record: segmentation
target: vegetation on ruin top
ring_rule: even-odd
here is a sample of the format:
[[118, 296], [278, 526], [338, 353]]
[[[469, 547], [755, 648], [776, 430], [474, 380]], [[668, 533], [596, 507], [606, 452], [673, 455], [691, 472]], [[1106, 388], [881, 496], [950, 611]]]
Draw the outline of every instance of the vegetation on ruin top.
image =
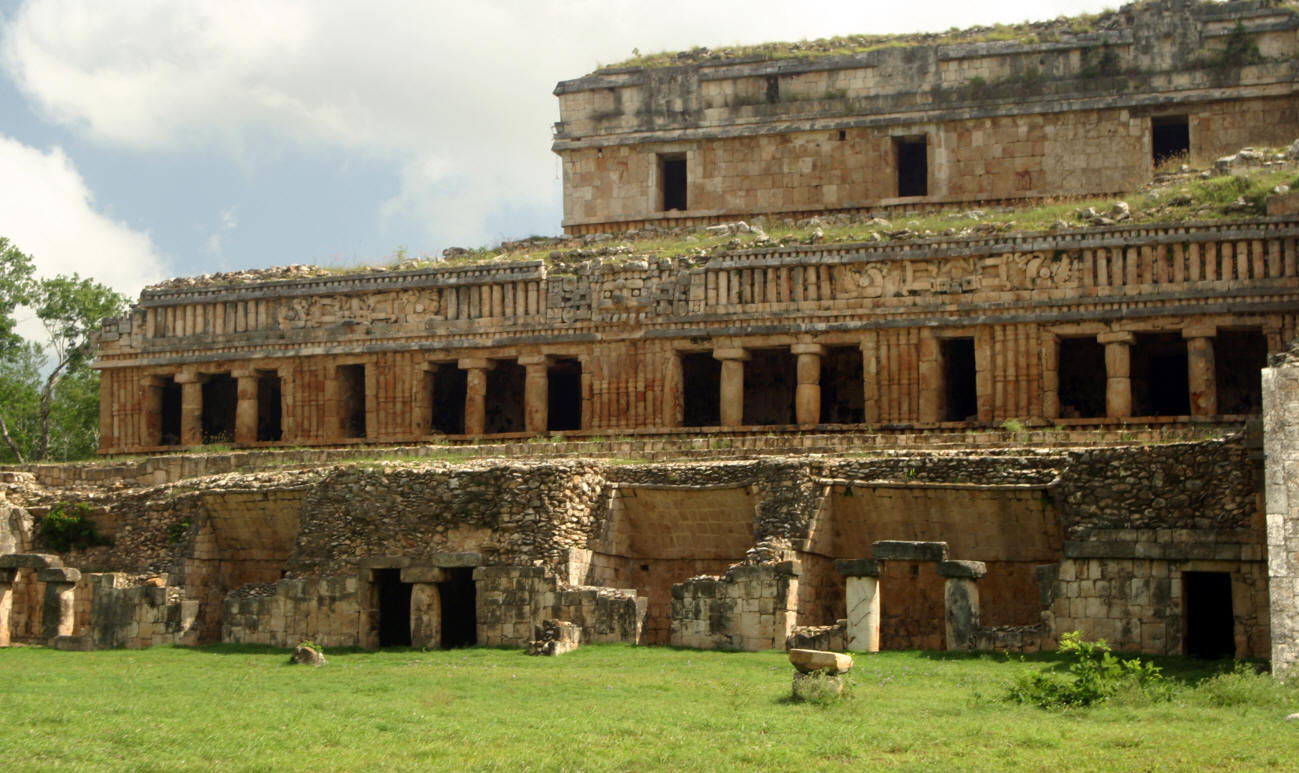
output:
[[[1062, 16], [1049, 20], [999, 24], [962, 29], [954, 27], [944, 32], [887, 34], [859, 34], [798, 41], [726, 46], [717, 48], [697, 47], [684, 51], [666, 51], [643, 54], [636, 48], [627, 60], [597, 67], [594, 74], [603, 74], [625, 69], [652, 68], [737, 61], [764, 61], [786, 59], [813, 59], [861, 54], [885, 48], [960, 45], [1000, 42], [1010, 42], [1022, 45], [1057, 43], [1084, 35], [1102, 34], [1129, 27], [1129, 14], [1152, 12], [1145, 7], [1153, 4], [1152, 0], [1126, 4], [1121, 9], [1069, 17]], [[1299, 9], [1299, 5], [1289, 0], [1271, 0], [1272, 6]]]
[[394, 650], [375, 653], [326, 649], [326, 667], [286, 666], [286, 651], [252, 646], [222, 645], [195, 649], [165, 648], [69, 653], [31, 647], [0, 649], [0, 688], [10, 710], [0, 752], [26, 770], [167, 770], [856, 770], [884, 768], [914, 770], [1126, 770], [1137, 760], [1144, 770], [1277, 770], [1292, 763], [1296, 746], [1284, 716], [1299, 709], [1299, 689], [1226, 663], [1155, 657], [1172, 687], [1168, 696], [1123, 691], [1095, 707], [1046, 710], [1004, 699], [1016, 679], [1063, 660], [1054, 653], [1017, 658], [937, 652], [857, 653], [846, 699], [799, 703], [789, 701], [792, 671], [785, 652], [736, 653], [592, 644], [559, 658], [527, 657], [520, 650], [479, 648], [445, 651]]

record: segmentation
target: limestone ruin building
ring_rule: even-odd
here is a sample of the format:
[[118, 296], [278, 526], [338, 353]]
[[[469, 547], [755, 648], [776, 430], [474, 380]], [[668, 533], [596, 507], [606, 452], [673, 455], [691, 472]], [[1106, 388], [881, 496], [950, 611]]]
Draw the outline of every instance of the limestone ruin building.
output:
[[[141, 458], [0, 471], [0, 640], [40, 640], [77, 648], [219, 641], [338, 646], [526, 644], [545, 619], [576, 624], [582, 639], [760, 650], [798, 640], [833, 647], [1033, 649], [1074, 628], [1128, 651], [1271, 657], [1280, 669], [1299, 659], [1298, 570], [1286, 465], [1299, 407], [1299, 367], [1279, 358], [1261, 384], [1258, 373], [1295, 338], [1299, 299], [1299, 215], [1279, 196], [1270, 215], [1162, 224], [1113, 222], [1024, 233], [999, 229], [846, 243], [753, 241], [670, 259], [577, 249], [543, 261], [498, 261], [357, 273], [176, 281], [146, 290], [128, 316], [106, 322], [99, 340], [101, 452]], [[909, 40], [857, 53], [786, 58], [696, 53], [666, 65], [612, 68], [557, 86], [561, 113], [554, 146], [564, 166], [564, 228], [598, 246], [607, 235], [707, 226], [732, 232], [757, 217], [896, 217], [927, 210], [994, 206], [1135, 189], [1167, 156], [1200, 169], [1241, 146], [1283, 147], [1299, 136], [1299, 12], [1269, 3], [1160, 0], [1097, 17], [1035, 25], [1030, 41]], [[32, 519], [71, 497], [88, 502], [109, 545], [41, 554]], [[400, 445], [414, 458], [385, 460], [373, 444]], [[1265, 440], [1243, 430], [1267, 408]], [[1235, 160], [1293, 164], [1260, 151]]]

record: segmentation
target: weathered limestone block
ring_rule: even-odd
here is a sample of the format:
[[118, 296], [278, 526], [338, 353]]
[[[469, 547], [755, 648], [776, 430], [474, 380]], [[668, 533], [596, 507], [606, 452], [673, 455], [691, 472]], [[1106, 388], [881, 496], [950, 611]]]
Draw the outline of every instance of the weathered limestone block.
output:
[[30, 549], [33, 523], [33, 518], [25, 509], [9, 502], [4, 496], [0, 493], [0, 555], [20, 553]]
[[[410, 605], [411, 647], [434, 648], [442, 645], [441, 621], [442, 615], [441, 595], [436, 584], [439, 580], [434, 579], [423, 581], [412, 581]], [[403, 570], [403, 582], [405, 579], [407, 570]], [[434, 572], [442, 572], [435, 569]]]
[[853, 657], [840, 653], [807, 649], [791, 649], [788, 654], [789, 660], [800, 673], [809, 673], [821, 671], [833, 674], [844, 674], [853, 667]]
[[14, 554], [0, 555], [0, 569], [20, 569], [25, 568], [41, 570], [50, 567], [62, 567], [62, 561], [57, 555], [49, 554], [28, 553], [24, 554]]
[[973, 650], [979, 628], [979, 595], [976, 582], [972, 578], [949, 576], [945, 584], [946, 628], [947, 650]]
[[948, 547], [946, 542], [903, 541], [898, 540], [875, 541], [872, 545], [872, 558], [876, 560], [933, 561], [946, 561], [948, 554]]
[[527, 654], [553, 656], [565, 654], [574, 650], [580, 646], [582, 638], [582, 630], [580, 626], [569, 622], [557, 620], [546, 620], [535, 628], [535, 639], [527, 643]]

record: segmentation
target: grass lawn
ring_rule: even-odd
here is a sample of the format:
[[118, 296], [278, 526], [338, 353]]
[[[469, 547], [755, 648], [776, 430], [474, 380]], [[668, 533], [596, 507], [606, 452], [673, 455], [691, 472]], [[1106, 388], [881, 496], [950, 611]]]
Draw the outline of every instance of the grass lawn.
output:
[[327, 668], [289, 667], [285, 651], [235, 646], [71, 653], [20, 647], [0, 650], [0, 693], [5, 711], [0, 754], [8, 770], [720, 770], [1299, 770], [1299, 723], [1284, 718], [1299, 709], [1299, 689], [1249, 675], [1197, 685], [1222, 665], [1169, 658], [1157, 659], [1177, 685], [1171, 700], [1156, 703], [1133, 695], [1090, 709], [1047, 711], [1001, 699], [1014, 675], [1052, 663], [1052, 655], [1026, 660], [905, 651], [857, 656], [848, 698], [828, 705], [789, 702], [791, 670], [784, 652], [726, 653], [597, 644], [558, 658], [531, 658], [516, 650], [330, 652]]

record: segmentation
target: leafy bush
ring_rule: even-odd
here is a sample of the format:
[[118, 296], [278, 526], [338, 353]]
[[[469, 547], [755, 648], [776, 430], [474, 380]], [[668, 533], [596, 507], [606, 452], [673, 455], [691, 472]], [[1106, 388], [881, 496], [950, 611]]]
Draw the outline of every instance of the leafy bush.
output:
[[1236, 662], [1232, 669], [1200, 681], [1193, 692], [1194, 698], [1216, 708], [1226, 708], [1250, 706], [1281, 710], [1289, 709], [1299, 702], [1299, 692], [1294, 681], [1282, 682], [1265, 673], [1257, 673], [1249, 663]]
[[105, 544], [105, 540], [98, 534], [93, 523], [88, 517], [91, 509], [90, 505], [84, 502], [72, 503], [61, 502], [52, 507], [40, 523], [38, 533], [40, 540], [44, 546], [57, 552], [65, 552]]
[[1043, 708], [1070, 707], [1083, 707], [1106, 701], [1121, 690], [1135, 690], [1154, 697], [1168, 697], [1168, 687], [1158, 666], [1135, 658], [1126, 660], [1115, 657], [1103, 639], [1091, 643], [1083, 640], [1079, 631], [1061, 635], [1060, 652], [1073, 657], [1062, 672], [1058, 665], [1021, 675], [1011, 685], [1007, 698], [1015, 702], [1033, 704]]

